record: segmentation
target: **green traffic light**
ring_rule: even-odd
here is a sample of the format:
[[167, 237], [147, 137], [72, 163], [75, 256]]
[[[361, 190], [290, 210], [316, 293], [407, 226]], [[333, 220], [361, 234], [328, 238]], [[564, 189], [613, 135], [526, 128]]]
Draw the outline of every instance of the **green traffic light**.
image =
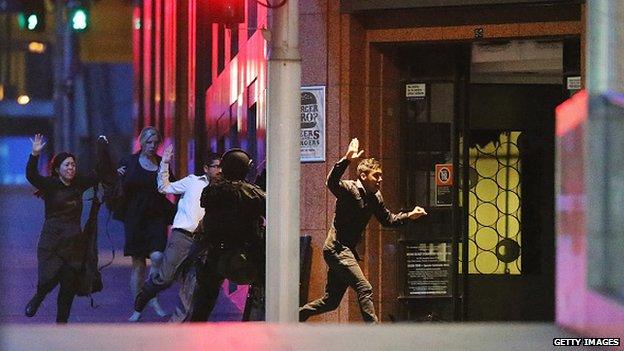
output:
[[33, 13], [29, 14], [20, 13], [17, 18], [19, 27], [22, 29], [26, 29], [30, 31], [42, 30], [42, 20], [39, 15]]
[[72, 13], [71, 20], [72, 29], [78, 31], [83, 31], [87, 29], [89, 22], [88, 14], [86, 10], [82, 8], [78, 8]]
[[24, 13], [19, 13], [17, 17], [19, 28], [24, 29], [26, 26], [26, 22]]
[[27, 29], [30, 30], [35, 30], [37, 27], [39, 23], [38, 15], [32, 14], [28, 16], [27, 21]]

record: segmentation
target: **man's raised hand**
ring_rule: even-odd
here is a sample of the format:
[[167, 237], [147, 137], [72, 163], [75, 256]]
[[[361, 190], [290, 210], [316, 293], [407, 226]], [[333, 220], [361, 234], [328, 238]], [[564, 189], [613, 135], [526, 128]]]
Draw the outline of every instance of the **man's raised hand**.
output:
[[362, 154], [364, 150], [359, 150], [359, 142], [357, 138], [354, 138], [350, 141], [347, 152], [345, 155], [345, 159], [350, 160], [356, 159], [360, 157]]

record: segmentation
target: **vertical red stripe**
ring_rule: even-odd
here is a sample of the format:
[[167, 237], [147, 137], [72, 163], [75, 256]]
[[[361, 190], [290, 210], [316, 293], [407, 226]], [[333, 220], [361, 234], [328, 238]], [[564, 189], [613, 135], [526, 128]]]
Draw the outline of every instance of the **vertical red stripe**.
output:
[[162, 97], [164, 100], [164, 122], [163, 133], [166, 139], [166, 143], [171, 143], [171, 138], [174, 132], [173, 123], [175, 116], [176, 82], [176, 30], [176, 0], [166, 0], [164, 12], [164, 66], [164, 96]]
[[189, 170], [194, 168], [194, 154], [191, 149], [195, 144], [194, 136], [195, 134], [195, 129], [196, 93], [196, 45], [197, 41], [196, 37], [197, 21], [197, 0], [189, 0], [188, 15], [188, 65], [187, 76], [188, 86], [188, 125], [187, 136], [188, 134], [187, 145], [183, 145], [188, 148], [189, 152], [188, 154], [187, 165]]
[[142, 30], [141, 8], [138, 6], [134, 6], [132, 14], [132, 31], [133, 53], [133, 113], [132, 118], [135, 126], [137, 127], [139, 118], [143, 118], [139, 107], [141, 103], [140, 86], [142, 83], [141, 68], [141, 36]]
[[195, 90], [196, 56], [196, 0], [189, 0], [188, 15], [188, 72], [187, 70], [188, 78], [188, 99], [189, 113], [188, 118], [189, 126], [192, 130], [194, 124], [196, 96]]
[[142, 25], [143, 37], [143, 104], [143, 125], [150, 125], [153, 119], [152, 112], [152, 73], [152, 41], [152, 0], [143, 0], [143, 21]]
[[162, 93], [162, 63], [163, 59], [161, 55], [162, 43], [163, 36], [162, 29], [163, 12], [162, 10], [163, 0], [155, 0], [154, 5], [153, 33], [154, 41], [154, 51], [153, 56], [154, 62], [153, 83], [154, 89], [153, 93], [154, 115], [155, 127], [163, 132], [163, 125], [161, 125], [162, 117], [161, 105]]

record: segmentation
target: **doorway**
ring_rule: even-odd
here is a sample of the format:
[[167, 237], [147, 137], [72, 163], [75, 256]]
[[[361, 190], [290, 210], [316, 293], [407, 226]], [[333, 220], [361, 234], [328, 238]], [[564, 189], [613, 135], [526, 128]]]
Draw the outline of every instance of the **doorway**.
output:
[[405, 153], [399, 170], [405, 205], [424, 204], [430, 213], [425, 219], [412, 224], [402, 234], [397, 245], [397, 299], [399, 320], [433, 321], [437, 320], [510, 321], [553, 321], [554, 315], [554, 108], [569, 95], [563, 84], [565, 75], [578, 74], [578, 67], [567, 67], [566, 62], [580, 62], [565, 56], [579, 56], [578, 39], [504, 41], [475, 44], [471, 42], [445, 43], [409, 43], [377, 48], [397, 73], [384, 78], [384, 86], [394, 86], [395, 105], [401, 117], [400, 137]]

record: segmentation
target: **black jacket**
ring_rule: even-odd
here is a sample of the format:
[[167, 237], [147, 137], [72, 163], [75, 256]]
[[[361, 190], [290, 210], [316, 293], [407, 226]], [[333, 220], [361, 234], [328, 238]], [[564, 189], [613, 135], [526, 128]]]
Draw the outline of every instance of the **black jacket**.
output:
[[379, 191], [373, 194], [367, 192], [359, 180], [344, 180], [340, 179], [351, 161], [343, 158], [334, 165], [327, 178], [327, 186], [337, 199], [334, 219], [332, 228], [329, 232], [325, 244], [330, 247], [334, 247], [338, 243], [352, 250], [357, 259], [356, 245], [361, 241], [362, 235], [372, 215], [376, 217], [383, 226], [390, 227], [395, 227], [405, 224], [408, 218], [408, 213], [391, 213], [386, 207]]
[[200, 204], [206, 211], [203, 222], [205, 239], [210, 243], [217, 246], [236, 247], [244, 245], [259, 245], [261, 240], [260, 228], [262, 223], [262, 219], [265, 215], [266, 203], [266, 196], [264, 191], [259, 187], [242, 180], [238, 181], [218, 180], [213, 182], [203, 190], [201, 197]]

